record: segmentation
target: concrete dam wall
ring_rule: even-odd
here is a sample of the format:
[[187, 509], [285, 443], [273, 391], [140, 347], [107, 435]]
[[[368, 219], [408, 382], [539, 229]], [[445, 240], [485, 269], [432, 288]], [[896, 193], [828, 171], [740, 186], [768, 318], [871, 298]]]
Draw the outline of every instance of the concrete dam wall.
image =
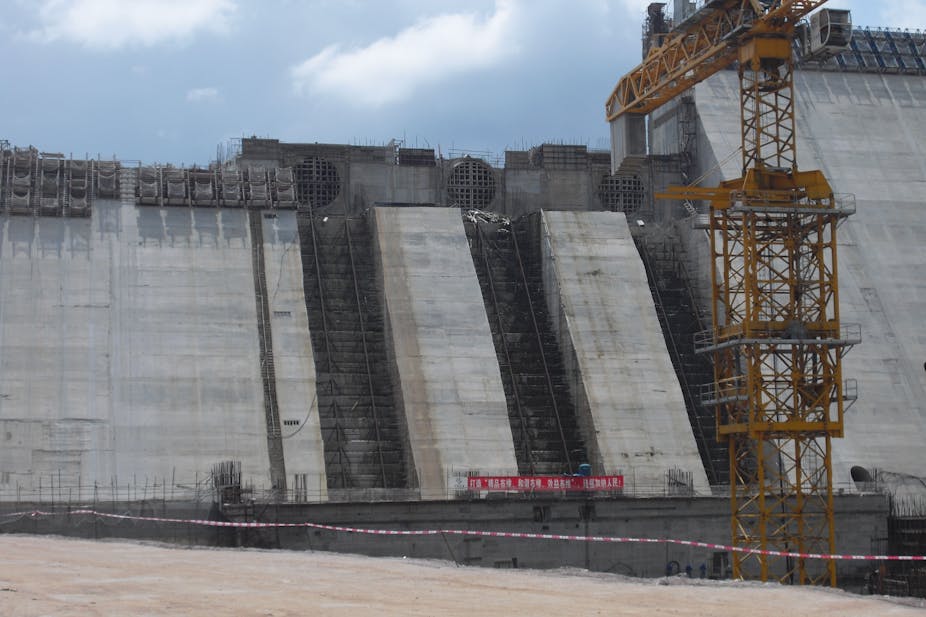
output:
[[[814, 72], [808, 70], [795, 73], [798, 167], [822, 170], [836, 193], [853, 194], [858, 211], [839, 227], [838, 240], [841, 322], [861, 324], [862, 342], [848, 353], [843, 364], [843, 378], [858, 380], [858, 399], [845, 414], [845, 438], [833, 441], [834, 482], [851, 486], [853, 467], [864, 468], [901, 491], [922, 491], [923, 462], [917, 454], [926, 440], [926, 329], [922, 317], [926, 312], [926, 255], [924, 205], [926, 194], [926, 147], [918, 137], [926, 128], [926, 80], [919, 76]], [[737, 107], [738, 85], [735, 72], [721, 72], [696, 88], [695, 99], [699, 120], [698, 165], [706, 186], [740, 175], [740, 156], [733, 156], [740, 143]], [[709, 274], [706, 231], [695, 231], [693, 256], [701, 255], [692, 269]]]
[[175, 478], [176, 482], [191, 483], [204, 478], [216, 459], [239, 459], [248, 478], [264, 478], [267, 473], [267, 441], [262, 409], [250, 235], [245, 212], [191, 209], [161, 210], [102, 200], [95, 203], [92, 217], [83, 219], [9, 217], [4, 219], [0, 263], [0, 330], [2, 334], [0, 432], [3, 442], [0, 458], [3, 486], [34, 487], [41, 477], [108, 486], [140, 477]]
[[[474, 471], [511, 474], [517, 471], [506, 389], [459, 208], [378, 207], [365, 217], [366, 231], [351, 226], [349, 262], [324, 263], [325, 241], [341, 247], [340, 236], [323, 237], [322, 224], [349, 224], [319, 209], [308, 228], [306, 211], [136, 206], [133, 201], [96, 199], [87, 218], [3, 216], [0, 243], [0, 494], [6, 501], [44, 486], [96, 488], [149, 484], [193, 487], [208, 484], [211, 466], [227, 460], [241, 461], [242, 483], [259, 491], [285, 488], [306, 500], [371, 498], [379, 489], [397, 489], [401, 498], [445, 498], [454, 494], [450, 476]], [[546, 310], [560, 314], [560, 346], [575, 362], [571, 369], [586, 420], [584, 436], [596, 473], [624, 473], [630, 490], [663, 492], [668, 469], [685, 468], [696, 491], [707, 489], [679, 398], [649, 399], [664, 388], [678, 390], [671, 370], [652, 375], [647, 398], [633, 393], [644, 384], [612, 379], [610, 361], [639, 366], [669, 365], [646, 285], [623, 213], [573, 213], [569, 225], [545, 214], [549, 278]], [[332, 358], [354, 377], [379, 370], [392, 381], [392, 394], [369, 381], [370, 404], [350, 403], [347, 383], [333, 378]], [[390, 464], [390, 451], [366, 437], [381, 428], [405, 466], [401, 482], [386, 485], [362, 473], [363, 465]], [[338, 336], [357, 328], [335, 309], [331, 293], [338, 279], [345, 298], [355, 296], [363, 329], [359, 348]], [[363, 406], [386, 410], [387, 394], [395, 405], [391, 429], [376, 418], [349, 418]], [[591, 289], [574, 255], [586, 253], [599, 266], [602, 289]], [[356, 270], [367, 269], [373, 283], [356, 284]], [[312, 277], [320, 273], [328, 282], [317, 291]], [[332, 400], [346, 413], [330, 417]], [[614, 285], [627, 293], [597, 293]], [[656, 336], [626, 337], [656, 328]], [[363, 347], [367, 368], [357, 369]], [[378, 344], [383, 358], [369, 361]], [[330, 353], [319, 365], [323, 345]], [[644, 449], [647, 464], [636, 465]], [[384, 322], [377, 331], [377, 310]]]
[[[550, 446], [559, 432], [564, 450], [592, 462], [598, 473], [624, 473], [630, 483], [665, 489], [665, 471], [678, 468], [690, 474], [694, 491], [706, 488], [671, 366], [680, 362], [667, 354], [626, 219], [618, 210], [649, 219], [639, 178], [608, 175], [605, 158], [581, 147], [548, 145], [507, 155], [504, 169], [473, 158], [437, 159], [432, 151], [244, 140], [238, 169], [291, 166], [300, 209], [142, 205], [97, 197], [87, 217], [27, 216], [3, 203], [0, 272], [0, 496], [56, 484], [106, 487], [157, 482], [188, 486], [202, 484], [217, 461], [241, 460], [245, 483], [268, 490], [285, 485], [317, 500], [366, 498], [382, 488], [404, 498], [453, 496], [450, 476], [470, 471], [569, 470]], [[917, 485], [922, 468], [915, 454], [926, 430], [923, 313], [921, 189], [926, 184], [917, 130], [926, 120], [920, 76], [800, 72], [797, 76], [798, 149], [801, 169], [822, 168], [838, 193], [854, 193], [858, 212], [840, 227], [841, 320], [861, 323], [863, 342], [846, 357], [843, 377], [858, 380], [858, 400], [846, 413], [846, 438], [834, 442], [835, 484], [851, 488], [853, 467]], [[696, 88], [692, 107], [683, 102], [653, 115], [652, 152], [670, 158], [684, 144], [695, 148], [691, 176], [710, 184], [739, 174], [736, 75], [723, 72]], [[510, 261], [506, 277], [486, 279], [499, 264], [479, 265], [476, 246], [459, 218], [469, 207], [512, 217], [539, 216], [529, 257], [518, 257], [504, 225], [492, 232], [499, 259]], [[651, 217], [674, 225], [702, 309], [710, 270], [706, 234], [658, 203]], [[560, 354], [544, 365], [562, 372], [552, 379], [540, 365], [513, 370], [532, 335], [534, 356], [552, 345]], [[673, 176], [656, 160], [656, 183]]]

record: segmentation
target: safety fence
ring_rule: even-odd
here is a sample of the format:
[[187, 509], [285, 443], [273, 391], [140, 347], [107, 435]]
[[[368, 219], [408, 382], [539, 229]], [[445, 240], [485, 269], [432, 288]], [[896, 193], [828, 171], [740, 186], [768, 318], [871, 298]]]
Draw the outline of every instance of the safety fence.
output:
[[14, 512], [0, 515], [0, 519], [36, 518], [66, 516], [73, 517], [86, 517], [219, 528], [259, 529], [282, 528], [307, 528], [339, 533], [350, 533], [385, 536], [458, 536], [553, 541], [634, 544], [664, 544], [768, 556], [820, 560], [855, 561], [926, 561], [926, 555], [883, 555], [810, 553], [790, 551], [766, 550], [686, 539], [591, 535], [580, 535], [457, 529], [381, 529], [324, 524], [307, 521], [301, 522], [279, 522], [233, 521], [143, 516], [110, 513], [89, 509], [75, 509], [64, 512], [50, 512], [38, 510]]

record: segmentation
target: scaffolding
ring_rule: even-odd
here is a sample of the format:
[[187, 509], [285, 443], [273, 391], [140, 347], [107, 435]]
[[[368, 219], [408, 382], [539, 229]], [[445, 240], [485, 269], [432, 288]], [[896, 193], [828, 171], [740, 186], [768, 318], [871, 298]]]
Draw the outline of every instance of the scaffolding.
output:
[[692, 429], [709, 482], [713, 486], [730, 484], [727, 444], [718, 439], [716, 422], [713, 408], [700, 393], [700, 386], [712, 377], [713, 366], [707, 357], [695, 353], [695, 334], [703, 330], [709, 317], [701, 312], [691, 286], [691, 278], [687, 271], [687, 254], [677, 249], [677, 244], [670, 238], [657, 239], [656, 234], [640, 234], [633, 237], [643, 262], [654, 303], [672, 363], [678, 377]]
[[366, 217], [352, 218], [323, 209], [300, 208], [297, 217], [302, 257], [303, 283], [316, 371], [316, 385], [321, 434], [324, 442], [326, 474], [329, 498], [372, 498], [394, 489], [415, 488], [413, 460], [407, 451], [401, 413], [395, 399], [386, 344], [384, 308], [377, 291], [372, 236]]
[[482, 211], [464, 210], [462, 214], [491, 329], [504, 387], [519, 473], [533, 475], [576, 473], [580, 464], [588, 462], [588, 454], [559, 345], [547, 312], [544, 297], [540, 251], [534, 238], [539, 236], [535, 221], [528, 218], [517, 223]]

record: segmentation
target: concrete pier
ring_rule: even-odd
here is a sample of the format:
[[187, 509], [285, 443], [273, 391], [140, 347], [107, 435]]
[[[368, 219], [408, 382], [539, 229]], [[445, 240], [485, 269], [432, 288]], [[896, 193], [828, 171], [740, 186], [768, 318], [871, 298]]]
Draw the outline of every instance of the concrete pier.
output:
[[447, 498], [451, 472], [479, 471], [485, 474], [515, 474], [517, 469], [506, 401], [489, 325], [459, 210], [446, 208], [378, 208], [374, 210], [376, 235], [386, 307], [387, 330], [394, 348], [400, 391], [408, 426], [408, 435], [423, 498]]
[[316, 370], [312, 350], [304, 290], [299, 238], [295, 211], [280, 211], [264, 216], [262, 228], [266, 284], [271, 315], [272, 344], [275, 369], [276, 387], [288, 489], [301, 491], [311, 500], [324, 500], [327, 494], [324, 454], [316, 392]]
[[691, 474], [694, 490], [707, 491], [708, 483], [689, 422], [681, 389], [667, 350], [642, 263], [632, 239], [624, 213], [565, 212], [544, 212], [542, 221], [544, 276], [547, 303], [574, 379], [572, 386], [580, 417], [585, 417], [586, 433], [598, 439], [588, 445], [596, 472], [624, 473], [626, 485], [639, 494], [649, 489], [659, 493], [666, 489], [667, 470], [680, 469]]

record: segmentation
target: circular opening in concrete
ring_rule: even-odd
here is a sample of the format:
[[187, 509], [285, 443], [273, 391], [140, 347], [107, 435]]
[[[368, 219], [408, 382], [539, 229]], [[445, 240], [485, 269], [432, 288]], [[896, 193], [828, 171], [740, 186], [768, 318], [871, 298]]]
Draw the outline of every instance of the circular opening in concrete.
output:
[[853, 481], [856, 482], [869, 483], [874, 481], [872, 476], [870, 472], [865, 468], [860, 466], [852, 466], [850, 470], [850, 474]]
[[454, 165], [447, 182], [447, 192], [451, 205], [467, 208], [486, 209], [495, 196], [496, 188], [495, 174], [492, 168], [482, 160], [466, 158]]
[[639, 176], [631, 175], [608, 175], [603, 176], [598, 188], [598, 197], [604, 209], [613, 212], [635, 213], [642, 208], [644, 200], [643, 184]]
[[325, 159], [318, 157], [308, 157], [295, 167], [295, 177], [296, 197], [300, 204], [318, 208], [331, 204], [339, 195], [341, 188], [341, 182], [336, 166]]

